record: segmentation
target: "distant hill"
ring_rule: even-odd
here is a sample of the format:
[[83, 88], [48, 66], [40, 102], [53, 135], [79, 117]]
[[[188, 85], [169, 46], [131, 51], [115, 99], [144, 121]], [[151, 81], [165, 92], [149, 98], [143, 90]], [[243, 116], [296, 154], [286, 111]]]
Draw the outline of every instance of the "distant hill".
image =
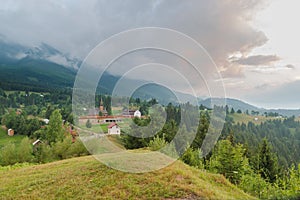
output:
[[190, 167], [178, 161], [164, 169], [148, 173], [140, 174], [125, 173], [109, 168], [95, 160], [92, 156], [71, 159], [40, 165], [30, 166], [13, 169], [0, 169], [0, 175], [1, 179], [0, 186], [0, 197], [6, 199], [255, 199], [242, 191], [228, 181], [223, 176], [213, 174]]
[[[275, 112], [283, 116], [287, 116], [289, 117], [294, 115], [295, 116], [300, 116], [300, 109], [271, 109], [259, 108], [250, 104], [247, 103], [241, 100], [236, 99], [226, 98], [226, 106], [227, 104], [229, 108], [234, 108], [234, 109], [236, 112], [239, 108], [242, 112], [246, 112], [244, 111], [248, 110], [250, 114], [251, 112], [252, 111], [257, 111], [261, 114], [260, 115], [265, 113], [266, 112], [271, 112], [275, 113]], [[212, 108], [213, 106], [211, 105], [212, 99], [213, 99], [213, 102], [223, 101], [225, 101], [219, 98], [205, 98], [207, 99], [201, 99], [199, 100], [199, 104], [201, 104], [205, 106], [205, 107]]]
[[272, 112], [276, 113], [275, 112], [280, 114], [284, 116], [300, 116], [300, 109], [268, 109], [267, 112]]
[[26, 90], [24, 89], [42, 91], [51, 88], [61, 88], [72, 87], [77, 70], [80, 64], [79, 59], [71, 58], [52, 47], [44, 43], [40, 44], [39, 46], [31, 47], [24, 46], [10, 41], [6, 41], [4, 38], [0, 38], [0, 84], [2, 88], [12, 90]]
[[[226, 105], [230, 108], [234, 108], [236, 110], [240, 109], [240, 110], [244, 112], [244, 111], [248, 110], [249, 111], [253, 110], [256, 111], [261, 111], [262, 109], [249, 104], [244, 102], [240, 100], [228, 98], [226, 98]], [[217, 98], [206, 98], [208, 99], [201, 100], [200, 99], [199, 104], [201, 104], [205, 106], [205, 107], [212, 108], [213, 106], [211, 105], [213, 100], [213, 102], [223, 102], [224, 100], [225, 99]]]
[[[29, 47], [14, 43], [10, 41], [6, 41], [2, 38], [0, 38], [0, 87], [9, 90], [21, 90], [42, 91], [46, 91], [56, 89], [72, 88], [73, 86], [77, 71], [80, 66], [81, 62], [78, 58], [73, 58], [61, 52], [48, 44], [42, 43], [38, 46], [33, 47]], [[99, 91], [106, 94], [111, 92], [118, 78], [108, 73], [105, 73], [102, 78], [99, 85]]]
[[74, 80], [76, 72], [75, 71], [57, 64], [53, 63], [43, 60], [37, 60], [29, 58], [25, 58], [14, 64], [1, 64], [0, 69], [0, 75], [1, 85], [6, 89], [10, 89], [14, 90], [26, 88], [33, 88], [36, 90], [42, 90], [48, 88], [61, 88], [72, 87]]

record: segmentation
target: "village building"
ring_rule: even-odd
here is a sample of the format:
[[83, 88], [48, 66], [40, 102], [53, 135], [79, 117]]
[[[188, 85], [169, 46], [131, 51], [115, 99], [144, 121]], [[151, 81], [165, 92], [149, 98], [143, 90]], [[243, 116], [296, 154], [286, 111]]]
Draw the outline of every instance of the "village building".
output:
[[14, 136], [14, 130], [12, 129], [8, 129], [8, 136]]
[[39, 144], [43, 142], [39, 139], [38, 139], [36, 140], [31, 144], [34, 146], [38, 145]]
[[121, 130], [117, 123], [113, 122], [112, 123], [108, 125], [108, 134], [120, 134], [121, 132]]
[[[88, 114], [85, 116], [81, 116], [79, 119], [79, 124], [82, 125], [86, 124], [88, 120], [89, 120], [91, 124], [103, 124], [115, 122], [116, 123], [122, 123], [125, 118], [132, 118], [136, 117], [141, 118], [142, 116], [140, 111], [138, 110], [134, 110], [124, 109], [120, 115], [109, 116], [107, 111], [104, 107], [103, 102], [101, 97], [99, 108], [93, 108], [88, 110]], [[86, 107], [85, 110], [87, 110]]]
[[141, 117], [141, 112], [138, 110], [137, 109], [134, 113], [134, 117], [142, 118]]
[[135, 114], [136, 110], [132, 110], [124, 109], [122, 113], [123, 116], [126, 117], [134, 117], [134, 112]]
[[104, 106], [104, 105], [101, 97], [99, 108], [93, 108], [88, 110], [88, 116], [108, 116], [108, 113]]

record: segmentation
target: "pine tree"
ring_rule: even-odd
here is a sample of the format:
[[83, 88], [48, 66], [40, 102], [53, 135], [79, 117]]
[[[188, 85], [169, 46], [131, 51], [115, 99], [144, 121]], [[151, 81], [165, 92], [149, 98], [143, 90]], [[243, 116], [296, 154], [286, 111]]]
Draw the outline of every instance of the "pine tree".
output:
[[238, 144], [234, 146], [230, 143], [232, 142], [228, 140], [222, 140], [220, 141], [219, 141], [210, 159], [209, 168], [214, 172], [216, 172], [222, 174], [227, 178], [233, 183], [239, 183], [242, 177], [248, 169], [248, 159], [244, 156], [245, 150], [242, 145]]
[[201, 148], [203, 141], [208, 131], [209, 127], [209, 117], [206, 112], [201, 112], [200, 116], [200, 120], [199, 125], [198, 127], [196, 136], [192, 144], [191, 145], [192, 148], [196, 149]]
[[88, 119], [86, 123], [86, 127], [88, 128], [92, 128], [92, 125], [89, 119]]
[[278, 168], [277, 157], [272, 153], [271, 148], [266, 138], [264, 138], [261, 145], [259, 153], [259, 157], [258, 164], [260, 173], [263, 178], [273, 183], [274, 181], [275, 183], [277, 172], [278, 174]]
[[232, 108], [231, 107], [231, 112], [229, 113], [234, 114], [235, 112], [233, 108]]
[[229, 114], [229, 108], [227, 104], [225, 107], [226, 114]]

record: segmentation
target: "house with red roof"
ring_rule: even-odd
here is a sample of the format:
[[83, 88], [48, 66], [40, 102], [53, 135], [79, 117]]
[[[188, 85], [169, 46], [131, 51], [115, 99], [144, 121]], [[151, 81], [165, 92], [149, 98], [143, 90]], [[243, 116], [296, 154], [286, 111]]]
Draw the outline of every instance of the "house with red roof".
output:
[[108, 134], [120, 134], [121, 132], [121, 130], [117, 123], [113, 122], [109, 124], [108, 127]]

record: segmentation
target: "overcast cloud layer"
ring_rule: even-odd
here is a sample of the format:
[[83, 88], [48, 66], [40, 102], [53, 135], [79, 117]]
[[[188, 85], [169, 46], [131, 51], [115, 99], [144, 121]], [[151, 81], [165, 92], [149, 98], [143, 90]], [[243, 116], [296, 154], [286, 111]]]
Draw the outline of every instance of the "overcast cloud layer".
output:
[[[29, 45], [36, 45], [42, 42], [48, 43], [60, 50], [82, 59], [100, 42], [114, 34], [133, 28], [152, 26], [170, 28], [185, 33], [204, 46], [216, 63], [224, 79], [226, 89], [228, 96], [249, 100], [253, 103], [258, 104], [262, 102], [254, 98], [257, 94], [262, 95], [261, 91], [271, 89], [272, 97], [279, 96], [283, 86], [286, 87], [299, 79], [297, 66], [292, 63], [285, 63], [281, 56], [273, 52], [262, 55], [253, 55], [253, 50], [264, 45], [268, 42], [268, 38], [262, 30], [258, 30], [253, 24], [256, 14], [268, 6], [266, 0], [245, 0], [241, 1], [231, 0], [191, 0], [187, 1], [177, 0], [152, 0], [116, 0], [112, 1], [106, 0], [98, 1], [94, 0], [84, 1], [65, 0], [59, 1], [36, 1], [32, 0], [22, 1], [2, 0], [0, 10], [0, 34], [10, 40]], [[137, 54], [134, 60], [162, 60], [158, 57], [154, 58], [149, 54], [143, 55]], [[294, 100], [287, 105], [283, 101], [281, 107], [297, 106]], [[280, 88], [277, 92], [276, 88]]]

